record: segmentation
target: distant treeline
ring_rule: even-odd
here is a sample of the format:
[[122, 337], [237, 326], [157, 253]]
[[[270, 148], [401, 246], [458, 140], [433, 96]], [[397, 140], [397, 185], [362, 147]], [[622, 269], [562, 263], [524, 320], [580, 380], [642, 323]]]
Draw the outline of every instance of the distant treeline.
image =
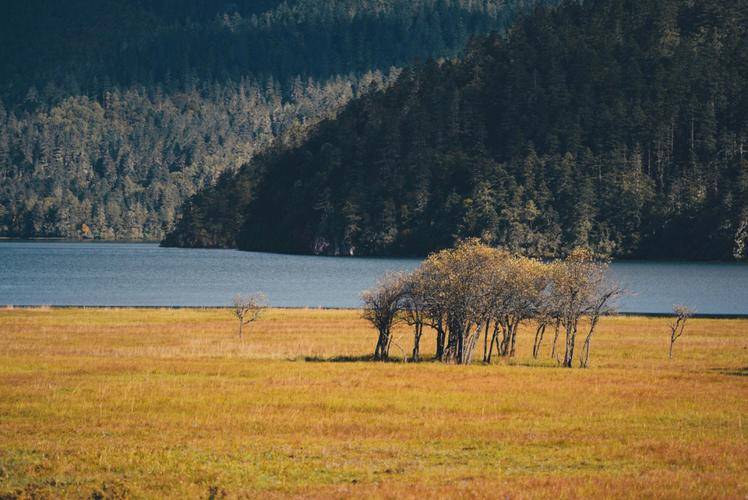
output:
[[236, 169], [284, 133], [290, 138], [300, 135], [310, 123], [335, 112], [340, 106], [374, 86], [388, 86], [398, 72], [394, 70], [388, 73], [370, 72], [358, 77], [335, 78], [324, 82], [296, 79], [289, 98], [275, 81], [263, 83], [248, 79], [216, 85], [205, 84], [168, 93], [142, 86], [109, 90], [101, 100], [83, 96], [72, 96], [54, 106], [19, 115], [0, 106], [0, 165], [8, 165], [0, 170], [0, 235], [20, 237], [54, 236], [71, 238], [86, 237], [101, 239], [162, 239], [174, 222], [184, 200], [201, 188], [213, 184], [222, 172]]
[[335, 119], [322, 121], [302, 144], [281, 144], [188, 201], [180, 224], [164, 243], [183, 246], [237, 246], [241, 249], [343, 255], [424, 255], [472, 235], [522, 254], [546, 257], [562, 256], [578, 245], [619, 257], [745, 259], [748, 234], [748, 6], [747, 0], [595, 0], [563, 3], [559, 8], [538, 8], [503, 36], [497, 34], [475, 40], [459, 61], [428, 62], [402, 72], [395, 85], [354, 100]]
[[240, 0], [221, 2], [206, 0], [69, 0], [31, 0], [4, 4], [0, 22], [0, 236], [28, 237], [163, 238], [186, 198], [214, 182], [222, 172], [238, 168], [280, 136], [299, 137], [309, 125], [332, 115], [351, 99], [375, 87], [386, 87], [398, 73], [397, 67], [430, 57], [450, 57], [460, 52], [472, 34], [504, 29], [517, 14], [535, 4], [537, 0], [341, 0]]

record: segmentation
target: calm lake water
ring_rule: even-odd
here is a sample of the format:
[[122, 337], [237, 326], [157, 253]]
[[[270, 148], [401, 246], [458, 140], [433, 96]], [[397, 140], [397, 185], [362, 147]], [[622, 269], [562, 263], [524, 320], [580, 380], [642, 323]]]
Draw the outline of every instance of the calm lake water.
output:
[[[169, 306], [223, 306], [229, 304], [234, 294], [262, 291], [268, 296], [272, 305], [288, 307], [356, 307], [360, 305], [359, 294], [387, 270], [413, 270], [420, 261], [412, 259], [339, 258], [281, 255], [220, 250], [165, 249], [153, 244], [82, 243], [60, 242], [0, 242], [0, 305]], [[614, 262], [611, 273], [633, 293], [619, 302], [621, 312], [668, 313], [674, 303], [684, 303], [704, 314], [748, 314], [748, 265], [723, 263], [645, 262]]]

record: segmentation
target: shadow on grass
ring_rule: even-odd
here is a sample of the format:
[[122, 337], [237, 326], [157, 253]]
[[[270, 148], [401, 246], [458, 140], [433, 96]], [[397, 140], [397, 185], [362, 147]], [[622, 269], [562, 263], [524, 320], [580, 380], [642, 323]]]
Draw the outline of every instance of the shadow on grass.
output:
[[[560, 363], [552, 362], [546, 362], [538, 360], [534, 361], [521, 361], [511, 360], [507, 362], [492, 363], [489, 365], [501, 366], [518, 367], [535, 368], [558, 369], [565, 368]], [[578, 366], [574, 364], [574, 368], [578, 368]]]
[[332, 357], [310, 356], [303, 357], [303, 360], [307, 362], [326, 363], [356, 363], [360, 362], [379, 363], [406, 364], [426, 364], [438, 362], [438, 360], [434, 358], [422, 359], [418, 361], [414, 361], [410, 359], [406, 359], [399, 357], [391, 357], [386, 360], [377, 360], [371, 355], [363, 355], [359, 356], [336, 356]]
[[[423, 358], [417, 361], [414, 361], [408, 358], [396, 357], [391, 357], [386, 361], [374, 359], [373, 355], [361, 355], [357, 356], [335, 356], [331, 357], [313, 356], [306, 356], [302, 358], [304, 362], [321, 363], [377, 363], [400, 364], [416, 364], [420, 365], [445, 364], [455, 364], [453, 363], [444, 363], [437, 358]], [[560, 368], [560, 365], [540, 362], [520, 361], [511, 360], [488, 363], [484, 363], [479, 361], [474, 361], [470, 366], [482, 366], [486, 367], [493, 366], [517, 366], [533, 368]]]
[[748, 377], [748, 367], [744, 367], [740, 368], [715, 368], [710, 371], [713, 371], [725, 375], [743, 377]]
[[331, 357], [311, 356], [307, 356], [302, 359], [306, 362], [325, 363], [345, 363], [368, 362], [375, 362], [373, 356], [369, 355], [364, 355], [362, 356], [339, 356]]

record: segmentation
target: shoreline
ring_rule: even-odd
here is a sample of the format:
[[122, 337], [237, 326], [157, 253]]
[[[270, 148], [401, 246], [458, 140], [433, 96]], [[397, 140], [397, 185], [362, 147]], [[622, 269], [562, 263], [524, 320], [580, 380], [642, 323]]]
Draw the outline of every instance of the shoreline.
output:
[[[76, 309], [85, 310], [195, 310], [230, 310], [231, 306], [169, 306], [113, 305], [109, 306], [97, 305], [93, 306], [89, 305], [9, 305], [0, 305], [0, 311], [25, 310], [72, 310]], [[285, 306], [270, 306], [270, 310], [295, 311], [360, 311], [361, 307], [317, 307]], [[734, 320], [748, 319], [748, 313], [724, 314], [696, 313], [691, 317], [695, 319]], [[622, 317], [665, 318], [672, 317], [673, 313], [633, 312], [619, 312], [605, 315], [611, 317]]]
[[[129, 239], [115, 240], [91, 239], [75, 239], [50, 237], [24, 238], [0, 236], [0, 243], [8, 242], [15, 243], [60, 243], [79, 244], [83, 243], [104, 244], [143, 244], [154, 245], [160, 248], [186, 250], [229, 250], [246, 253], [268, 254], [282, 256], [307, 257], [358, 259], [424, 260], [429, 255], [328, 255], [324, 254], [279, 252], [244, 250], [237, 248], [162, 246], [163, 240]], [[691, 259], [679, 258], [650, 258], [638, 256], [630, 257], [613, 257], [612, 262], [626, 263], [631, 262], [671, 263], [682, 264], [711, 264], [748, 265], [748, 260]], [[544, 261], [554, 259], [550, 258], [538, 258]]]
[[83, 238], [79, 239], [60, 238], [50, 237], [28, 238], [6, 237], [0, 236], [0, 243], [4, 242], [33, 243], [64, 243], [77, 244], [81, 243], [112, 244], [150, 244], [159, 245], [161, 240], [141, 240], [137, 239], [121, 240], [86, 239]]

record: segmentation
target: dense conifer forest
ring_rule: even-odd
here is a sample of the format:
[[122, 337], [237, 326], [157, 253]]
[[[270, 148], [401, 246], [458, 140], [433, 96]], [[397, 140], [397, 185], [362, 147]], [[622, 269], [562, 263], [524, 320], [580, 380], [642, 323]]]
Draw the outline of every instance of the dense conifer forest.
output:
[[354, 99], [334, 118], [322, 120], [302, 139], [285, 140], [189, 200], [180, 223], [165, 244], [337, 255], [419, 255], [452, 245], [459, 239], [476, 236], [514, 252], [543, 257], [560, 256], [576, 245], [624, 258], [746, 259], [748, 236], [748, 3], [744, 0], [592, 0], [536, 9], [505, 33], [476, 38], [459, 59], [430, 60], [401, 72], [396, 82]]
[[161, 239], [173, 225], [184, 200], [199, 190], [215, 183], [222, 172], [232, 172], [282, 136], [282, 143], [299, 140], [316, 121], [332, 116], [351, 99], [391, 84], [403, 66], [420, 59], [457, 56], [473, 34], [501, 31], [536, 0], [237, 0], [134, 0], [30, 0], [4, 3], [0, 23], [0, 236], [120, 239]]

